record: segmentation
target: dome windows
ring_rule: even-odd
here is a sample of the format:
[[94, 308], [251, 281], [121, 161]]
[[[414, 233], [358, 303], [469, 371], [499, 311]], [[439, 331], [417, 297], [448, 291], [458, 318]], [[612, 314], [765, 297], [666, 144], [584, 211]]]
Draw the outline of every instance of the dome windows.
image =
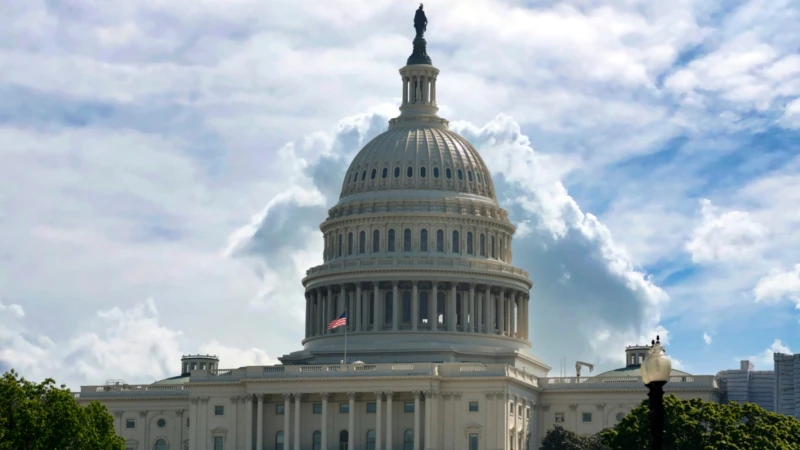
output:
[[352, 256], [354, 249], [354, 237], [352, 232], [351, 231], [348, 235], [348, 250], [347, 254]]
[[436, 235], [436, 251], [442, 253], [444, 252], [444, 231], [440, 229], [438, 229]]
[[427, 229], [421, 229], [420, 232], [420, 251], [423, 252], [427, 252], [428, 250], [428, 233]]
[[361, 230], [359, 234], [359, 253], [361, 254], [366, 253], [366, 235], [365, 231]]
[[395, 230], [391, 228], [388, 232], [387, 251], [390, 252], [395, 252]]
[[366, 178], [367, 171], [365, 170], [363, 171], [362, 172], [361, 181], [364, 181]]
[[388, 174], [388, 168], [384, 167], [382, 170], [382, 177], [383, 179], [387, 178]]
[[471, 182], [473, 181], [473, 175], [472, 171], [467, 171], [468, 181]]
[[482, 178], [480, 172], [476, 172], [476, 178], [478, 183], [482, 183]]
[[376, 253], [380, 252], [380, 231], [376, 229], [376, 230], [373, 231], [372, 248], [372, 253]]
[[455, 253], [460, 253], [459, 231], [455, 230], [452, 233], [452, 252]]
[[460, 169], [458, 169], [457, 172], [458, 180], [463, 180], [463, 171]]
[[419, 171], [420, 175], [421, 178], [425, 178], [426, 176], [426, 167], [422, 166]]
[[377, 171], [376, 169], [372, 169], [371, 173], [371, 177], [370, 177], [373, 181], [376, 177]]
[[408, 167], [407, 168], [407, 177], [409, 178], [413, 177], [413, 168], [414, 167], [410, 166]]
[[400, 167], [395, 167], [394, 170], [394, 178], [399, 178], [400, 176]]
[[411, 252], [412, 248], [412, 232], [410, 228], [406, 228], [404, 231], [403, 242], [403, 251], [406, 252]]
[[467, 232], [467, 238], [466, 245], [467, 249], [467, 254], [472, 255], [473, 253], [473, 233], [471, 232]]
[[450, 168], [446, 168], [445, 172], [445, 176], [448, 180], [452, 178], [452, 172]]
[[433, 170], [433, 174], [434, 178], [439, 178], [439, 169], [438, 167], [434, 167]]
[[353, 178], [352, 181], [353, 183], [357, 182], [358, 178], [358, 173], [356, 170], [353, 174]]

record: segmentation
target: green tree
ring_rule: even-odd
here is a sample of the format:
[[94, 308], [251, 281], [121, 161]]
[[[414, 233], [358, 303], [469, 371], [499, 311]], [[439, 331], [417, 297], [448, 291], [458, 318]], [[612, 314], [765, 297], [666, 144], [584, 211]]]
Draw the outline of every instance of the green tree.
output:
[[65, 386], [56, 387], [53, 378], [37, 384], [21, 377], [12, 369], [0, 378], [0, 450], [124, 450], [124, 439], [114, 433], [113, 418], [102, 403], [92, 402], [86, 407], [82, 407], [76, 402], [71, 393]]
[[[733, 402], [726, 404], [711, 403], [699, 399], [681, 400], [673, 395], [664, 396], [665, 407], [665, 427], [664, 450], [800, 450], [800, 421], [792, 417], [770, 412], [752, 403], [741, 404]], [[615, 426], [600, 433], [602, 441], [612, 450], [644, 450], [649, 448], [649, 400], [646, 400]]]
[[582, 437], [571, 431], [567, 430], [560, 426], [556, 425], [555, 427], [547, 431], [542, 440], [540, 450], [607, 450], [607, 447], [604, 445], [599, 436]]

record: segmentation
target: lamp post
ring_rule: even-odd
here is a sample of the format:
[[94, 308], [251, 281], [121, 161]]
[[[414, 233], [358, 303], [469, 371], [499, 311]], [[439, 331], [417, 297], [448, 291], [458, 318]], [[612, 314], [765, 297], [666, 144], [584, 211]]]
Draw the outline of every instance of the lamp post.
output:
[[651, 435], [651, 450], [662, 450], [663, 446], [664, 432], [664, 421], [665, 415], [663, 398], [664, 392], [663, 388], [669, 379], [671, 368], [671, 364], [670, 359], [664, 356], [664, 349], [660, 342], [658, 335], [656, 340], [652, 341], [652, 345], [641, 367], [642, 378], [645, 385], [649, 390], [648, 396], [650, 400], [649, 405], [650, 410], [649, 412]]

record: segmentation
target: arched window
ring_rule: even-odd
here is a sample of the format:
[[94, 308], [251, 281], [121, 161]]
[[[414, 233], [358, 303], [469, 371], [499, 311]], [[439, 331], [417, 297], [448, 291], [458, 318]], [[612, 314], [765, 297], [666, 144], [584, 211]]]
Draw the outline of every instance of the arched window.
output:
[[395, 250], [395, 230], [391, 228], [388, 232], [388, 236], [387, 251], [390, 252], [394, 252]]
[[428, 315], [428, 291], [419, 292], [419, 302], [418, 319], [418, 323], [428, 323], [427, 317]]
[[394, 178], [399, 178], [400, 176], [400, 169], [399, 167], [395, 167], [394, 170]]
[[437, 231], [437, 241], [436, 245], [438, 247], [436, 248], [437, 252], [444, 252], [444, 231], [440, 229], [438, 230]]
[[321, 450], [321, 431], [318, 430], [313, 432], [312, 439], [312, 450]]
[[445, 316], [445, 293], [440, 290], [437, 294], [437, 319], [439, 324], [444, 324]]
[[412, 302], [411, 292], [405, 289], [402, 294], [402, 316], [401, 314], [402, 323], [409, 324], [411, 323], [412, 307], [411, 300]]
[[380, 250], [380, 231], [376, 229], [376, 230], [373, 231], [372, 246], [372, 252], [377, 254]]
[[457, 171], [457, 175], [459, 180], [463, 180], [463, 173], [461, 169], [458, 169]]
[[428, 233], [427, 229], [421, 229], [420, 232], [420, 251], [423, 252], [427, 252], [428, 250]]
[[376, 446], [376, 434], [374, 430], [369, 430], [366, 435], [366, 449], [369, 450], [375, 450]]
[[479, 239], [479, 248], [480, 256], [486, 256], [485, 245], [485, 235], [481, 232]]
[[366, 174], [367, 174], [366, 170], [363, 170], [362, 172], [361, 181], [364, 181], [366, 178]]
[[284, 450], [284, 435], [283, 431], [278, 431], [275, 436], [275, 449], [278, 450]]
[[348, 450], [348, 440], [349, 434], [347, 430], [342, 430], [339, 434], [339, 449], [342, 450]]
[[466, 244], [467, 248], [467, 254], [472, 255], [474, 250], [473, 245], [473, 236], [472, 232], [468, 232], [467, 235], [467, 240]]
[[343, 235], [341, 234], [339, 234], [338, 239], [338, 256], [340, 257], [342, 256], [343, 248]]
[[439, 178], [439, 169], [438, 167], [434, 167], [433, 170], [433, 174], [434, 178]]
[[410, 178], [413, 176], [413, 169], [410, 165], [407, 169], [407, 177]]
[[445, 173], [445, 175], [448, 180], [452, 178], [452, 172], [450, 168], [446, 168]]
[[491, 258], [495, 258], [496, 257], [495, 246], [495, 236], [491, 236]]
[[382, 171], [382, 178], [387, 178], [388, 174], [388, 168], [383, 168]]
[[454, 230], [452, 234], [452, 249], [453, 253], [460, 253], [460, 251], [459, 232]]
[[473, 180], [473, 176], [472, 171], [468, 171], [467, 174], [468, 175], [468, 179], [471, 183]]
[[[377, 171], [376, 169], [372, 169], [370, 178], [373, 180], [376, 178]], [[471, 176], [471, 173], [470, 174]]]
[[353, 234], [351, 231], [348, 235], [348, 255], [352, 255], [354, 250], [354, 241]]
[[414, 450], [414, 437], [413, 430], [408, 430], [404, 431], [403, 446], [403, 450]]
[[155, 442], [154, 449], [155, 450], [167, 450], [167, 445], [165, 440], [163, 439], [159, 439]]
[[388, 290], [385, 294], [385, 307], [384, 309], [385, 313], [384, 324], [391, 324], [393, 319], [393, 290]]
[[404, 231], [403, 246], [403, 250], [406, 252], [410, 252], [412, 249], [412, 233], [410, 228], [406, 228]]
[[424, 166], [420, 168], [420, 176], [421, 178], [425, 178], [426, 176], [426, 169]]
[[359, 236], [359, 253], [363, 253], [362, 254], [366, 252], [366, 235], [365, 231], [360, 231]]

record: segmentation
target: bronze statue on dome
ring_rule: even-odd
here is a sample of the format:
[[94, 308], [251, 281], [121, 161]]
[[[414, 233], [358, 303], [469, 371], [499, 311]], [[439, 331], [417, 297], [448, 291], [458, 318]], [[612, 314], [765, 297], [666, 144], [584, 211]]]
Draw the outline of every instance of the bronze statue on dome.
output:
[[423, 10], [423, 5], [421, 2], [419, 8], [416, 10], [414, 20], [414, 25], [416, 32], [416, 37], [422, 37], [426, 31], [427, 23], [428, 22], [424, 11]]

